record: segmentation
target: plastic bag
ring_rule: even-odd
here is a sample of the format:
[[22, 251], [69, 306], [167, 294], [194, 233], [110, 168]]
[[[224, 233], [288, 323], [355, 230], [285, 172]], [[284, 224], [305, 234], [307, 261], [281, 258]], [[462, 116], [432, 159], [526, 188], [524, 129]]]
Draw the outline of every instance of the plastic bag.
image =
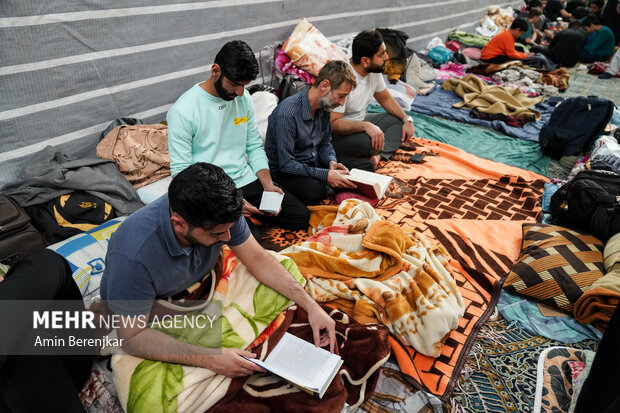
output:
[[444, 46], [444, 42], [438, 37], [434, 37], [428, 44], [427, 43], [426, 50], [430, 50], [438, 46]]
[[499, 32], [499, 28], [493, 20], [486, 15], [480, 27], [475, 28], [475, 31], [480, 35], [488, 37], [492, 37]]

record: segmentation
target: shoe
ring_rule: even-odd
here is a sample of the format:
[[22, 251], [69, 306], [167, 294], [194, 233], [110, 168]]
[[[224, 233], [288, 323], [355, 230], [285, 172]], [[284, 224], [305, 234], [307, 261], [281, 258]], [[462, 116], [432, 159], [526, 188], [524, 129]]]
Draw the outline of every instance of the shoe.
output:
[[607, 72], [603, 72], [597, 77], [600, 79], [611, 79], [613, 77], [612, 74], [611, 74]]

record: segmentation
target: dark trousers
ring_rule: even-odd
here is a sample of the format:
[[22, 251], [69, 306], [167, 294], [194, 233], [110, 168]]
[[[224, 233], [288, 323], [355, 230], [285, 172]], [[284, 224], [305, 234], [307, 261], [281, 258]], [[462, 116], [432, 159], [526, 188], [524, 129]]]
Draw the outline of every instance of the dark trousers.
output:
[[484, 60], [486, 59], [481, 60], [485, 63], [492, 64], [501, 64], [505, 63], [510, 60], [519, 60], [517, 59], [512, 59], [507, 56], [503, 55], [499, 55], [489, 59]]
[[620, 306], [617, 306], [614, 312], [600, 342], [588, 376], [584, 383], [576, 404], [575, 413], [588, 413], [592, 412], [603, 413], [620, 412]]
[[[284, 197], [282, 203], [282, 208], [279, 214], [275, 216], [261, 215], [255, 217], [265, 224], [289, 230], [307, 230], [310, 217], [310, 212], [301, 201], [288, 191], [284, 190]], [[241, 188], [244, 199], [257, 208], [259, 207], [263, 191], [263, 187], [258, 179], [253, 182]]]
[[365, 120], [372, 123], [380, 128], [384, 133], [384, 145], [381, 151], [377, 151], [372, 148], [370, 137], [364, 132], [361, 132], [348, 135], [332, 135], [332, 144], [336, 153], [338, 161], [350, 169], [356, 168], [374, 172], [374, 163], [368, 158], [373, 155], [379, 154], [387, 161], [401, 145], [402, 129], [402, 121], [393, 115], [386, 113], [367, 114]]
[[606, 62], [609, 57], [610, 56], [605, 56], [597, 55], [585, 50], [582, 50], [580, 56], [580, 60], [585, 63], [591, 63], [599, 61], [602, 62]]
[[[85, 412], [78, 395], [91, 372], [93, 356], [23, 356], [0, 354], [0, 412]], [[71, 275], [71, 271], [66, 261], [58, 254], [46, 248], [34, 252], [12, 267], [3, 282], [0, 282], [0, 300], [82, 300], [80, 292]], [[27, 325], [16, 327], [25, 331], [31, 327], [32, 315], [3, 313], [0, 317], [0, 325], [23, 323]], [[0, 333], [0, 348], [7, 350], [8, 338]]]
[[315, 205], [327, 197], [329, 189], [327, 183], [311, 177], [289, 174], [278, 172], [273, 172], [272, 177], [289, 192], [293, 194], [302, 202], [306, 205]]

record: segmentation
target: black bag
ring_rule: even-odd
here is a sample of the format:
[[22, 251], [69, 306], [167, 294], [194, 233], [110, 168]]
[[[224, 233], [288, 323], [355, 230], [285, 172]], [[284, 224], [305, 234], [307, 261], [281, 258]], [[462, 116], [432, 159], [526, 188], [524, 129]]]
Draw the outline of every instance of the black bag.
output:
[[55, 243], [91, 229], [115, 217], [116, 213], [111, 205], [100, 198], [85, 191], [75, 191], [69, 194], [62, 195], [47, 203], [26, 207], [26, 210], [31, 217], [34, 225], [45, 237], [51, 243]]
[[620, 231], [620, 175], [608, 171], [590, 170], [581, 171], [570, 181], [555, 192], [550, 201], [550, 210], [554, 219], [558, 224], [585, 231], [605, 242], [612, 236]]
[[549, 120], [541, 129], [539, 136], [539, 141], [543, 154], [558, 159], [564, 156], [571, 156], [587, 150], [596, 138], [603, 132], [613, 113], [614, 105], [610, 100], [592, 97], [573, 97], [567, 99], [556, 107]]
[[278, 97], [280, 102], [286, 98], [299, 92], [309, 89], [310, 85], [296, 76], [289, 74], [283, 75], [283, 77], [276, 94]]
[[44, 237], [33, 226], [30, 222], [30, 218], [26, 212], [12, 198], [0, 193], [0, 260], [3, 264], [12, 265], [16, 263], [29, 253], [37, 249], [44, 248], [46, 244]]

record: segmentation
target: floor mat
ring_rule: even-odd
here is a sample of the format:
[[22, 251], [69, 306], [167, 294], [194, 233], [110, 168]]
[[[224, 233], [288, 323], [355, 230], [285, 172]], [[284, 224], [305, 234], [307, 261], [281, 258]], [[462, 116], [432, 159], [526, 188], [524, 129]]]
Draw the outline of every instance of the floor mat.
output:
[[587, 70], [578, 70], [577, 66], [572, 68], [568, 68], [567, 71], [571, 77], [569, 81], [569, 87], [562, 97], [583, 96], [588, 96], [592, 95], [597, 96], [611, 100], [617, 104], [620, 103], [620, 79], [618, 78], [607, 79], [607, 80], [598, 79], [598, 75], [592, 75], [587, 73]]
[[[537, 364], [541, 352], [547, 348], [565, 344], [539, 336], [536, 336], [509, 324], [501, 318], [497, 321], [489, 321], [480, 335], [476, 347], [468, 361], [463, 380], [455, 389], [454, 397], [467, 412], [503, 413], [508, 412], [523, 412], [532, 411], [535, 396], [537, 377]], [[571, 344], [571, 348], [595, 350], [598, 342], [591, 339]]]
[[[550, 158], [542, 154], [540, 146], [537, 142], [530, 142], [514, 138], [487, 128], [471, 125], [413, 112], [408, 112], [414, 120], [415, 134], [418, 137], [446, 143], [481, 157], [532, 171], [546, 176]], [[369, 112], [379, 112], [384, 111], [380, 106], [369, 107]]]

